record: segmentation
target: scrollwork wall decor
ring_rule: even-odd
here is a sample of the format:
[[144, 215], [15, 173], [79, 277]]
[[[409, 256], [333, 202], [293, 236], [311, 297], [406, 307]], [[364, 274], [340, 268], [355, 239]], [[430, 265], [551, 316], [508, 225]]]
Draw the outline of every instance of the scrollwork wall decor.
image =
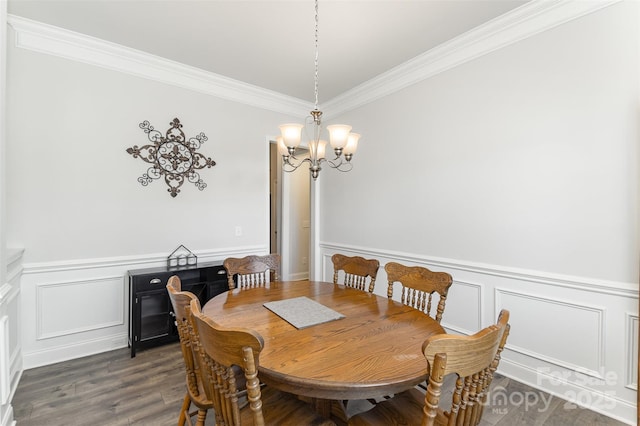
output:
[[135, 158], [139, 158], [152, 166], [137, 180], [144, 186], [164, 176], [164, 180], [169, 187], [167, 190], [173, 198], [177, 196], [185, 180], [194, 184], [201, 192], [207, 185], [201, 178], [197, 170], [217, 165], [215, 161], [198, 152], [202, 144], [208, 140], [207, 136], [202, 132], [195, 136], [187, 139], [182, 129], [182, 125], [178, 118], [174, 118], [164, 136], [146, 120], [138, 125], [147, 135], [152, 144], [139, 147], [135, 145], [125, 150]]

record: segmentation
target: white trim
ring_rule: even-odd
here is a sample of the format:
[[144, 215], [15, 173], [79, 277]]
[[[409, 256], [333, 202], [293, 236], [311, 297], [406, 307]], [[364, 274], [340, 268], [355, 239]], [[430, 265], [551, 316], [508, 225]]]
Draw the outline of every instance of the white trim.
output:
[[10, 249], [7, 251], [6, 266], [7, 275], [6, 280], [7, 282], [11, 283], [18, 279], [22, 272], [22, 267], [21, 263], [24, 252], [24, 249]]
[[12, 286], [7, 283], [0, 285], [0, 306], [8, 293], [11, 291], [12, 287]]
[[[605, 328], [605, 318], [606, 310], [602, 307], [573, 303], [569, 301], [554, 298], [537, 296], [533, 294], [496, 287], [494, 290], [495, 310], [495, 315], [496, 319], [502, 307], [500, 295], [506, 295], [540, 301], [553, 304], [591, 312], [597, 314], [597, 321], [598, 325], [596, 330], [598, 342], [596, 363], [599, 368], [605, 365], [605, 347], [604, 342], [606, 341]], [[520, 347], [507, 343], [507, 348], [518, 353], [565, 368], [572, 371], [578, 371], [583, 374], [602, 380], [604, 379], [600, 371], [586, 368], [575, 364], [544, 355], [538, 352]]]
[[267, 214], [264, 215], [266, 235], [266, 240], [268, 243], [268, 248], [267, 253], [271, 254], [271, 184], [271, 173], [270, 169], [271, 165], [270, 153], [272, 140], [275, 141], [275, 139], [267, 136], [265, 139], [266, 145], [265, 143], [266, 151], [265, 156], [267, 160], [264, 173], [265, 173], [266, 191], [265, 199], [266, 209]]
[[638, 284], [612, 281], [550, 273], [548, 272], [530, 270], [473, 262], [401, 252], [352, 246], [333, 243], [321, 242], [320, 247], [328, 251], [350, 251], [371, 257], [390, 258], [398, 262], [411, 262], [431, 265], [438, 267], [458, 270], [505, 278], [513, 279], [558, 287], [562, 287], [631, 298], [638, 299]]
[[281, 183], [280, 181], [281, 193], [280, 206], [281, 212], [280, 216], [281, 226], [279, 230], [280, 234], [281, 248], [281, 275], [282, 279], [288, 280], [291, 272], [291, 252], [290, 248], [291, 244], [291, 229], [290, 225], [291, 221], [290, 217], [291, 201], [291, 194], [290, 173], [281, 173]]
[[10, 371], [10, 358], [9, 349], [10, 345], [9, 338], [9, 318], [5, 314], [0, 320], [0, 405], [5, 405], [9, 401], [10, 387], [10, 380], [11, 376]]
[[[555, 396], [566, 401], [570, 401], [578, 405], [630, 425], [635, 425], [634, 421], [636, 414], [636, 407], [628, 402], [606, 392], [599, 392], [576, 384], [562, 378], [544, 373], [536, 369], [503, 356], [498, 369], [498, 373], [517, 381]], [[542, 386], [540, 376], [545, 376], [547, 382], [554, 382], [555, 386]], [[617, 409], [611, 409], [612, 406]]]
[[[141, 77], [261, 108], [296, 116], [306, 116], [313, 107], [312, 103], [173, 61], [103, 40], [10, 14], [7, 21], [16, 32], [16, 47], [52, 55]], [[533, 0], [432, 49], [324, 103], [325, 118], [329, 118], [354, 109], [471, 60], [613, 4], [622, 0], [602, 0], [586, 1], [564, 0]]]
[[313, 107], [312, 103], [246, 83], [134, 49], [68, 30], [10, 14], [7, 21], [16, 32], [16, 47], [56, 56], [176, 86], [257, 107], [296, 116], [306, 116]]
[[324, 279], [324, 267], [319, 256], [321, 252], [320, 237], [320, 232], [321, 228], [320, 223], [320, 203], [321, 187], [316, 180], [311, 180], [310, 185], [310, 242], [309, 265], [309, 278], [312, 280], [319, 280]]
[[116, 276], [109, 276], [93, 279], [70, 280], [64, 281], [42, 283], [36, 285], [36, 341], [43, 340], [75, 334], [107, 328], [121, 325], [125, 325], [125, 302], [127, 293], [124, 286], [122, 286], [122, 301], [121, 306], [122, 310], [116, 314], [117, 318], [105, 323], [97, 323], [90, 326], [83, 326], [54, 332], [44, 333], [44, 329], [43, 306], [46, 299], [44, 296], [44, 290], [52, 288], [61, 287], [76, 286], [80, 284], [85, 284], [89, 285], [93, 284], [106, 282], [113, 283], [121, 283], [123, 278], [120, 274]]
[[23, 351], [23, 361], [25, 370], [77, 358], [84, 357], [117, 349], [127, 347], [128, 337], [127, 332], [123, 333], [110, 335], [88, 340], [73, 342], [67, 345], [59, 346], [28, 352]]
[[7, 259], [6, 257], [7, 264], [10, 264], [21, 259], [24, 253], [24, 249], [22, 248], [19, 249], [15, 248], [11, 248], [7, 250]]
[[[25, 263], [23, 275], [80, 270], [85, 270], [95, 268], [120, 267], [127, 267], [135, 264], [136, 269], [146, 267], [152, 267], [166, 265], [167, 252], [163, 254], [152, 254], [136, 256], [125, 256], [104, 258], [84, 259], [36, 263]], [[201, 251], [194, 251], [198, 258], [198, 263], [222, 260], [227, 257], [239, 257], [250, 254], [268, 252], [268, 247], [262, 245], [250, 246]]]
[[625, 387], [638, 392], [637, 374], [633, 374], [634, 366], [638, 367], [638, 353], [633, 351], [635, 345], [639, 345], [638, 338], [639, 316], [628, 312], [625, 314], [626, 318], [626, 326], [625, 353], [627, 357], [626, 364], [626, 376]]
[[462, 280], [453, 279], [453, 285], [460, 285], [475, 288], [477, 292], [478, 298], [477, 302], [478, 304], [478, 310], [477, 325], [474, 330], [468, 330], [460, 327], [454, 326], [449, 323], [445, 321], [442, 321], [441, 324], [443, 328], [451, 330], [461, 334], [467, 335], [471, 335], [475, 333], [482, 328], [483, 320], [485, 309], [484, 302], [485, 298], [484, 291], [484, 287], [482, 284], [474, 283]]
[[327, 111], [324, 118], [330, 118], [357, 108], [474, 59], [567, 22], [618, 2], [621, 0], [573, 1], [569, 0], [533, 0], [517, 8], [405, 62], [335, 97], [323, 105], [323, 109]]
[[9, 419], [13, 419], [13, 407], [10, 405], [8, 405], [8, 410], [4, 413], [4, 417], [0, 418], [0, 426], [16, 426], [16, 423], [17, 424], [15, 420], [11, 420], [9, 423]]
[[289, 281], [295, 281], [308, 280], [309, 278], [309, 276], [308, 272], [299, 272], [301, 273], [290, 274], [288, 278]]

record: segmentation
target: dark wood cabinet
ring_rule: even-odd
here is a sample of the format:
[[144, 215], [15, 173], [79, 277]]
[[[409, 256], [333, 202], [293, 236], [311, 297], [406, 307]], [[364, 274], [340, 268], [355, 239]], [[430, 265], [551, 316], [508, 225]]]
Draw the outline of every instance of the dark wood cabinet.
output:
[[128, 271], [129, 291], [129, 346], [131, 350], [131, 357], [135, 357], [136, 350], [177, 341], [179, 339], [175, 323], [175, 316], [165, 287], [170, 276], [176, 275], [180, 277], [183, 291], [189, 291], [195, 294], [203, 305], [211, 298], [223, 292], [228, 290], [227, 277], [226, 271], [221, 263], [205, 263], [197, 266], [181, 268], [153, 268]]

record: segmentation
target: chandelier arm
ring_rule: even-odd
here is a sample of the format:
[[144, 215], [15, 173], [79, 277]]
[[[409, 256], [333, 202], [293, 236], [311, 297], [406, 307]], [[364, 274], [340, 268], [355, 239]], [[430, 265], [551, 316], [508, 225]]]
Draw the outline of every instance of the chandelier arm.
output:
[[291, 162], [291, 159], [298, 160], [294, 157], [292, 156], [286, 157], [288, 156], [283, 156], [283, 169], [287, 172], [291, 172], [296, 170], [306, 162], [312, 164], [312, 162], [309, 158], [305, 158], [301, 160], [296, 164], [296, 163]]
[[342, 172], [347, 172], [351, 170], [352, 170], [353, 166], [351, 162], [346, 162], [341, 159], [343, 158], [339, 158], [340, 161], [336, 163], [335, 161], [328, 160], [324, 159], [330, 167], [334, 169], [338, 170]]
[[[325, 158], [323, 160], [327, 162], [332, 168], [337, 168], [341, 166], [341, 165], [345, 163], [344, 158], [340, 155], [336, 155], [334, 159], [330, 160]], [[351, 163], [349, 162], [345, 162], [349, 164]]]

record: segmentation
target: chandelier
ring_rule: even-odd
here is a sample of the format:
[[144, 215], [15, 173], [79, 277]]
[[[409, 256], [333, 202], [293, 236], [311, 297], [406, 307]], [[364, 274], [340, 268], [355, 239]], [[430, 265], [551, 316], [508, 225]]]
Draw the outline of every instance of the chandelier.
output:
[[[329, 134], [329, 142], [335, 155], [334, 159], [327, 159], [325, 155], [327, 141], [321, 139], [321, 120], [322, 112], [318, 108], [318, 0], [315, 0], [315, 73], [314, 78], [315, 108], [306, 119], [304, 124], [284, 124], [279, 126], [281, 133], [276, 139], [283, 158], [283, 171], [292, 172], [305, 163], [309, 163], [309, 169], [314, 180], [317, 179], [323, 163], [340, 171], [346, 172], [352, 169], [351, 159], [356, 151], [360, 134], [351, 132], [352, 127], [348, 125], [330, 125], [326, 127]], [[308, 152], [304, 158], [300, 158], [295, 155], [302, 151], [298, 148], [301, 142], [303, 129], [307, 140]]]

